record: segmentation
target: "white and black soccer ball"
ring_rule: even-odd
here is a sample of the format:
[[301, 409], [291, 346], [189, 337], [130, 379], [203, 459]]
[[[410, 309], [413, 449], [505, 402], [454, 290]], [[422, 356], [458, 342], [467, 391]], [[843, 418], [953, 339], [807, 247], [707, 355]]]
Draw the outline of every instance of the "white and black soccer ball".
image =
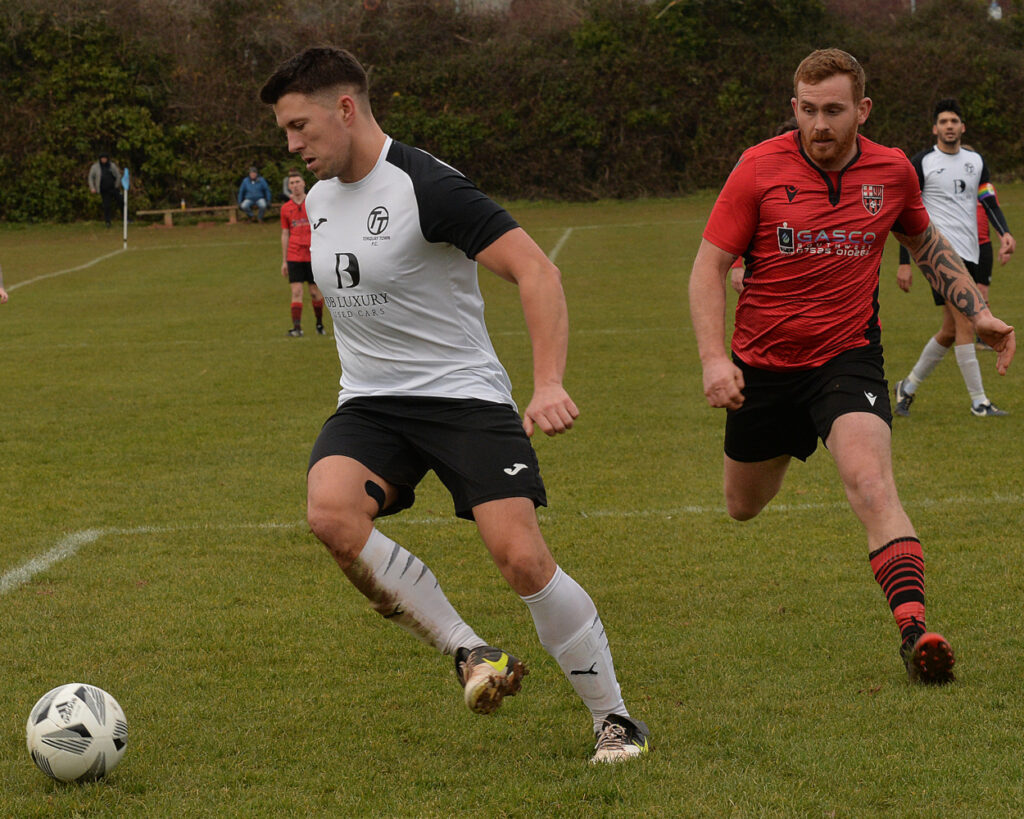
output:
[[36, 765], [54, 779], [65, 782], [91, 781], [106, 775], [120, 762], [125, 750], [127, 739], [127, 722], [121, 707], [109, 693], [95, 686], [78, 683], [69, 683], [53, 689], [40, 698], [32, 710], [27, 723], [27, 748]]

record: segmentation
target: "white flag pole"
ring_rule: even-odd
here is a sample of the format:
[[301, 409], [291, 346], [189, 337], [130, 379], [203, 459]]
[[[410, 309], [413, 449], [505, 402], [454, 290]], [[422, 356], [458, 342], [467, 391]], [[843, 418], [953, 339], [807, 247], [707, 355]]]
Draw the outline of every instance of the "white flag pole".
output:
[[127, 235], [128, 213], [128, 190], [130, 186], [130, 175], [127, 166], [123, 172], [121, 183], [123, 190], [123, 249], [127, 250]]

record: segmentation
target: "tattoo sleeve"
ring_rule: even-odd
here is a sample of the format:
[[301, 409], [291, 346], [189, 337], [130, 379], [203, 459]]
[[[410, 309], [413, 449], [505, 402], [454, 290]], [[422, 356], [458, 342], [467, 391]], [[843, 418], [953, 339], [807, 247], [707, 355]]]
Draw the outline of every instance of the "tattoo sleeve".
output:
[[897, 237], [907, 248], [931, 286], [951, 305], [968, 317], [972, 317], [988, 307], [983, 296], [966, 269], [961, 258], [945, 238], [932, 224], [923, 233], [913, 237], [901, 236]]

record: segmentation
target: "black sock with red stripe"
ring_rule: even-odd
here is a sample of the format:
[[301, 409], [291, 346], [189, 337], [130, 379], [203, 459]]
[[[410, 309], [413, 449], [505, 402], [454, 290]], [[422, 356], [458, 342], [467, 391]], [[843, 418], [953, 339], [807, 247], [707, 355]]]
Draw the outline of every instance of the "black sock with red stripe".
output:
[[901, 634], [901, 640], [906, 641], [911, 637], [925, 631], [924, 564], [923, 551], [920, 541], [915, 537], [905, 537], [895, 539], [869, 554], [869, 558], [872, 570], [888, 601]]

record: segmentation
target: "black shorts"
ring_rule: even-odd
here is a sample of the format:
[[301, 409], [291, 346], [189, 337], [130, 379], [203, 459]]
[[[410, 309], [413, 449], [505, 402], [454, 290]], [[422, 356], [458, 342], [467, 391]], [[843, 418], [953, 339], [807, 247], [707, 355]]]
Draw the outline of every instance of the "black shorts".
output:
[[[989, 285], [991, 278], [991, 244], [989, 244], [989, 266], [987, 276], [982, 280], [982, 275], [979, 269], [979, 263], [974, 263], [961, 259], [972, 279], [975, 283], [980, 284]], [[941, 306], [946, 303], [944, 297], [933, 288], [932, 289], [933, 300], [936, 306]]]
[[451, 494], [457, 517], [473, 520], [473, 506], [489, 501], [515, 497], [527, 497], [537, 506], [547, 505], [546, 494], [535, 452], [512, 406], [474, 399], [367, 397], [345, 401], [324, 425], [314, 445], [308, 466], [329, 455], [350, 456], [399, 489], [398, 501], [379, 514], [388, 516], [414, 505], [416, 487], [428, 471], [432, 469]]
[[312, 269], [311, 262], [307, 261], [293, 261], [287, 260], [288, 277], [289, 283], [315, 283]]
[[742, 462], [758, 462], [789, 454], [804, 461], [817, 448], [817, 439], [826, 440], [837, 417], [852, 412], [868, 412], [878, 416], [891, 426], [892, 419], [881, 346], [869, 345], [842, 353], [816, 369], [787, 372], [777, 372], [751, 367], [733, 356], [745, 379], [744, 404], [737, 410], [727, 410], [725, 454], [734, 460]]

